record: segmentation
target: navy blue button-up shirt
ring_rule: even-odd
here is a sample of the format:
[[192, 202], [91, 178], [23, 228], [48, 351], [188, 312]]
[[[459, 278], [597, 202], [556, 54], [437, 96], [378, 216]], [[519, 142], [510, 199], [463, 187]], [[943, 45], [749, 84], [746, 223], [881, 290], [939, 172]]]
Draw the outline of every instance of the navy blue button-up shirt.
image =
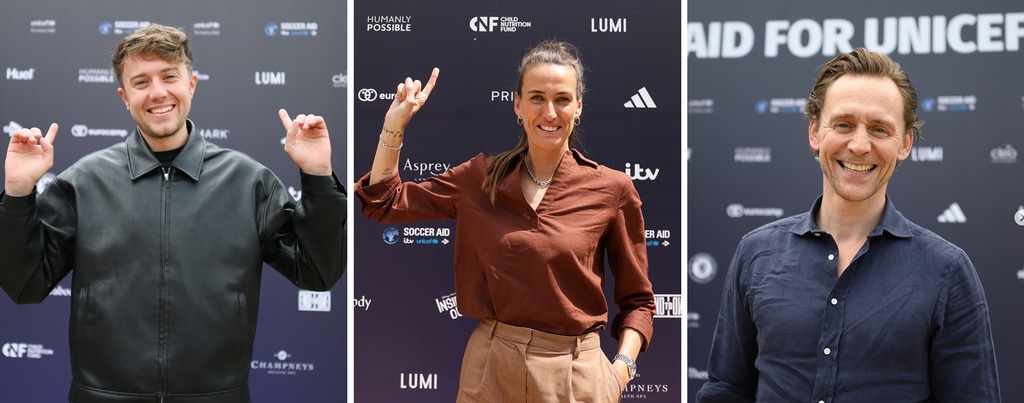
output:
[[709, 380], [698, 393], [697, 402], [999, 402], [999, 386], [987, 304], [976, 270], [964, 251], [930, 231], [907, 220], [887, 199], [881, 220], [840, 278], [838, 274], [838, 247], [832, 236], [818, 228], [813, 219], [821, 204], [820, 196], [809, 212], [779, 220], [747, 233], [739, 244], [725, 280], [723, 297], [708, 367]]

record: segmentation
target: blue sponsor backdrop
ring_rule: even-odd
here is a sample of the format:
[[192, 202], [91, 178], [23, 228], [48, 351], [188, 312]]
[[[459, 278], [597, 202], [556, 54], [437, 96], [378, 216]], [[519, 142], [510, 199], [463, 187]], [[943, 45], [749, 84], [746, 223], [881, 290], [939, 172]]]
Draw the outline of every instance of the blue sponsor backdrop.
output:
[[[56, 144], [54, 175], [85, 154], [121, 141], [135, 126], [116, 92], [117, 85], [110, 71], [110, 59], [119, 39], [135, 28], [150, 21], [180, 27], [190, 35], [199, 79], [191, 115], [201, 134], [217, 144], [245, 152], [274, 170], [288, 187], [298, 189], [298, 170], [283, 151], [283, 132], [276, 111], [283, 106], [293, 114], [314, 113], [325, 116], [331, 131], [335, 170], [340, 177], [346, 177], [346, 4], [325, 0], [267, 1], [187, 1], [168, 4], [126, 1], [76, 2], [44, 0], [0, 4], [0, 71], [0, 118], [5, 134], [19, 127], [46, 127], [53, 121], [61, 125]], [[346, 275], [330, 294], [305, 294], [268, 267], [264, 274], [260, 316], [250, 378], [253, 402], [319, 401], [342, 402], [346, 393]], [[40, 305], [16, 306], [6, 297], [0, 298], [0, 391], [0, 402], [66, 402], [70, 376], [67, 334], [69, 277]]]
[[688, 92], [687, 96], [689, 161], [688, 194], [688, 400], [706, 380], [707, 360], [721, 297], [722, 278], [741, 235], [774, 219], [806, 211], [822, 190], [821, 170], [809, 153], [806, 121], [800, 112], [820, 67], [839, 51], [863, 46], [890, 54], [908, 73], [918, 93], [924, 138], [894, 175], [888, 189], [892, 202], [908, 218], [964, 248], [977, 268], [989, 302], [1004, 401], [1024, 401], [1024, 387], [1015, 377], [1023, 371], [1019, 306], [1024, 306], [1024, 258], [1019, 247], [1024, 241], [1024, 228], [1014, 223], [1014, 214], [1024, 206], [1024, 189], [1020, 185], [1024, 161], [1018, 161], [1018, 149], [1023, 147], [1024, 89], [1020, 81], [1021, 43], [1024, 39], [1024, 7], [1006, 1], [871, 1], [842, 3], [799, 0], [782, 3], [718, 2], [690, 2], [688, 12]]
[[[353, 15], [354, 40], [354, 177], [360, 176], [369, 170], [383, 119], [397, 85], [407, 76], [426, 81], [433, 66], [441, 67], [440, 79], [428, 103], [408, 127], [400, 162], [400, 175], [406, 182], [427, 179], [482, 152], [492, 154], [514, 147], [519, 131], [511, 102], [518, 61], [531, 46], [550, 37], [578, 44], [587, 70], [588, 87], [581, 124], [584, 153], [603, 165], [629, 173], [642, 199], [649, 242], [650, 278], [660, 303], [651, 348], [638, 359], [638, 375], [623, 395], [625, 402], [679, 402], [682, 398], [682, 289], [680, 188], [681, 108], [681, 4], [677, 1], [636, 2], [620, 0], [554, 2], [538, 1], [456, 1], [430, 2], [399, 0], [385, 2], [357, 1]], [[452, 273], [454, 222], [442, 221], [381, 225], [356, 214], [354, 221], [357, 276], [354, 292], [355, 348], [354, 396], [357, 402], [386, 401], [447, 402], [455, 399], [462, 354], [476, 320], [459, 317]], [[605, 352], [612, 357], [617, 345], [605, 330], [602, 334]]]

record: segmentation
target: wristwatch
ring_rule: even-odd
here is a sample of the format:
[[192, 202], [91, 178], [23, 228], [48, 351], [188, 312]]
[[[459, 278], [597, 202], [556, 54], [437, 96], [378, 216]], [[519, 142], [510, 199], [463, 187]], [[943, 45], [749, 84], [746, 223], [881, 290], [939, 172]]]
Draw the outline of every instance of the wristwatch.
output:
[[624, 354], [617, 354], [613, 359], [613, 363], [615, 360], [624, 362], [627, 365], [629, 378], [631, 381], [635, 377], [636, 373], [636, 365], [633, 359], [628, 356]]

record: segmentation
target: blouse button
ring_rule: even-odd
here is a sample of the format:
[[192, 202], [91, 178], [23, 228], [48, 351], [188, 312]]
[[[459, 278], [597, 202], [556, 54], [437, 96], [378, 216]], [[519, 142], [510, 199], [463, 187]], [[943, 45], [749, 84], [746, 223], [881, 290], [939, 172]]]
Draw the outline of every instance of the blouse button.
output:
[[826, 347], [823, 351], [824, 354], [826, 355], [830, 355], [831, 353], [831, 349]]
[[827, 258], [831, 261], [834, 260], [834, 254], [829, 254]]
[[836, 305], [838, 302], [838, 300], [836, 298], [832, 298], [830, 302], [831, 302], [832, 305]]

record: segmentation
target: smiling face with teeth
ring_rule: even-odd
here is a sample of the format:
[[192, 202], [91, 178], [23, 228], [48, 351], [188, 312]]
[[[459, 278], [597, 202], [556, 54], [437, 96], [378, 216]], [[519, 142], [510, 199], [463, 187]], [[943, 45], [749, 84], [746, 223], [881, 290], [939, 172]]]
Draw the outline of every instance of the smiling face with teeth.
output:
[[582, 112], [582, 102], [577, 93], [577, 74], [571, 66], [543, 63], [531, 67], [523, 73], [521, 94], [517, 92], [514, 97], [514, 111], [521, 118], [531, 152], [546, 151], [559, 154], [569, 149], [568, 139], [574, 128], [574, 119]]
[[190, 108], [197, 81], [197, 77], [181, 61], [177, 63], [146, 55], [133, 55], [124, 60], [121, 81], [123, 85], [118, 91], [145, 139], [154, 151], [163, 151], [176, 148], [183, 145], [188, 135], [185, 124]]
[[851, 202], [872, 201], [878, 203], [884, 203], [887, 184], [898, 163], [909, 156], [913, 143], [913, 136], [907, 131], [903, 116], [903, 101], [896, 85], [890, 78], [862, 75], [846, 74], [835, 80], [827, 91], [819, 119], [811, 120], [808, 131], [811, 149], [818, 155], [825, 182], [823, 202], [845, 200]]

